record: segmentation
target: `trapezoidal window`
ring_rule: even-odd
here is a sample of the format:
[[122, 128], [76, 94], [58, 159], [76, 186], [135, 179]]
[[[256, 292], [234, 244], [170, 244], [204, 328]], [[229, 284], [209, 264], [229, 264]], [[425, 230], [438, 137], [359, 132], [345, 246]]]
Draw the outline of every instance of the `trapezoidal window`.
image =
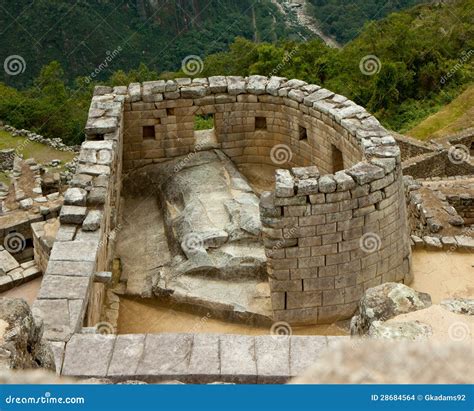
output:
[[143, 140], [150, 140], [155, 139], [155, 127], [153, 126], [143, 126]]
[[307, 142], [308, 139], [307, 130], [305, 127], [299, 126], [299, 141], [303, 141]]
[[175, 109], [173, 108], [168, 108], [166, 109], [167, 115], [168, 116], [174, 116], [175, 114]]
[[266, 117], [255, 117], [255, 129], [258, 130], [266, 130], [267, 128], [267, 126]]
[[333, 173], [337, 172], [338, 171], [344, 170], [344, 164], [343, 155], [341, 151], [336, 146], [332, 145], [331, 144], [332, 155]]
[[214, 128], [214, 115], [212, 114], [204, 114], [200, 115], [195, 115], [194, 118], [194, 130], [197, 131], [206, 130], [210, 130]]

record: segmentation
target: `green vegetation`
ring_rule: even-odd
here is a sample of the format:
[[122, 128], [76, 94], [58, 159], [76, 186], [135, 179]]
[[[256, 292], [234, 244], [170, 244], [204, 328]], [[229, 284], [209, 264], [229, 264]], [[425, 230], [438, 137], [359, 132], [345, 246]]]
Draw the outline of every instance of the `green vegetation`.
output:
[[214, 128], [214, 119], [212, 114], [208, 115], [197, 115], [193, 118], [195, 119], [194, 126], [194, 130], [208, 130]]
[[14, 148], [18, 154], [23, 156], [24, 159], [33, 158], [40, 163], [47, 163], [54, 159], [59, 159], [64, 164], [70, 161], [74, 158], [74, 153], [70, 152], [65, 152], [56, 150], [53, 148], [40, 143], [31, 141], [24, 137], [18, 136], [12, 136], [10, 133], [0, 130], [0, 150], [8, 148]]
[[[250, 1], [216, 0], [215, 8], [207, 14], [197, 13], [202, 0], [182, 1], [184, 9], [189, 11], [190, 6], [200, 17], [183, 27], [169, 16], [181, 13], [175, 5], [181, 1], [167, 2], [160, 14], [160, 27], [166, 26], [173, 31], [184, 29], [184, 33], [167, 45], [151, 42], [151, 37], [141, 37], [140, 30], [129, 40], [134, 46], [131, 51], [125, 46], [110, 66], [123, 68], [110, 74], [111, 67], [102, 71], [93, 79], [84, 75], [70, 82], [71, 73], [81, 72], [82, 59], [73, 64], [75, 53], [66, 58], [70, 45], [56, 40], [50, 44], [61, 44], [43, 58], [59, 53], [58, 60], [67, 61], [68, 74], [64, 73], [61, 65], [57, 60], [45, 65], [27, 87], [19, 91], [0, 82], [0, 119], [18, 128], [27, 128], [49, 137], [61, 137], [67, 144], [78, 144], [83, 138], [83, 130], [94, 84], [125, 85], [131, 82], [187, 76], [184, 72], [161, 71], [176, 67], [176, 60], [167, 60], [162, 54], [181, 58], [192, 53], [200, 55], [216, 51], [204, 58], [203, 71], [196, 76], [261, 74], [297, 78], [323, 86], [345, 96], [366, 107], [387, 127], [404, 133], [460, 95], [474, 80], [474, 36], [472, 0], [456, 0], [417, 6], [407, 11], [392, 14], [384, 20], [368, 23], [358, 37], [340, 50], [329, 48], [320, 41], [299, 42], [295, 40], [272, 42], [283, 29], [265, 14], [265, 2], [260, 2], [252, 9]], [[92, 12], [101, 9], [104, 14], [115, 1], [87, 2], [79, 1], [71, 15], [83, 9]], [[123, 13], [138, 13], [135, 19], [130, 18], [123, 28], [125, 34], [128, 27], [151, 15], [152, 11], [133, 9], [131, 0]], [[375, 63], [373, 75], [364, 74], [359, 65], [368, 57]], [[224, 50], [230, 39], [243, 30], [250, 37], [256, 37], [261, 42], [254, 42], [240, 36]], [[232, 22], [223, 39], [215, 31], [230, 18]], [[154, 48], [153, 58], [140, 47], [143, 38], [148, 39], [147, 47]], [[91, 36], [91, 40], [104, 37], [108, 29], [104, 22], [104, 34]], [[49, 3], [42, 0], [33, 2], [32, 8]], [[100, 53], [100, 45], [91, 43], [88, 47]], [[129, 69], [133, 61], [144, 61], [136, 68]], [[151, 36], [158, 28], [144, 30]], [[65, 31], [70, 29], [61, 22], [57, 22]], [[196, 41], [204, 48], [196, 52]], [[109, 18], [116, 24], [114, 10]], [[65, 2], [58, 0], [52, 10]], [[59, 31], [51, 22], [52, 32]], [[220, 16], [224, 6], [228, 12]], [[234, 13], [245, 11], [249, 11], [238, 16]], [[472, 106], [472, 98], [465, 103]]]
[[[422, 120], [459, 95], [474, 78], [474, 29], [471, 23], [474, 18], [474, 11], [469, 0], [458, 0], [453, 2], [418, 6], [405, 12], [395, 13], [381, 21], [368, 24], [357, 38], [340, 50], [332, 49], [315, 40], [307, 43], [285, 42], [277, 44], [254, 44], [244, 39], [238, 39], [230, 48], [229, 52], [212, 55], [205, 59], [203, 75], [225, 74], [229, 75], [270, 74], [299, 79], [322, 85], [345, 96], [366, 107], [387, 127], [402, 132], [409, 130]], [[367, 58], [375, 63], [373, 75], [364, 74], [359, 66]]]
[[128, 71], [135, 68], [141, 62], [160, 72], [177, 69], [186, 55], [202, 56], [224, 50], [238, 36], [259, 41], [273, 41], [291, 36], [275, 6], [268, 0], [257, 1], [249, 0], [87, 0], [49, 0], [0, 0], [0, 25], [3, 29], [0, 38], [0, 49], [4, 58], [10, 55], [20, 55], [26, 63], [26, 70], [20, 75], [10, 76], [2, 71], [3, 81], [12, 86], [22, 88], [30, 86], [42, 67], [52, 61], [57, 61], [64, 67], [66, 80], [71, 85], [76, 77], [92, 76], [95, 80], [104, 81], [118, 68]]
[[5, 172], [0, 172], [0, 183], [3, 183], [8, 186], [10, 185], [10, 179]]
[[427, 118], [415, 127], [407, 132], [407, 134], [416, 138], [423, 140], [423, 139], [441, 137], [447, 135], [454, 134], [465, 129], [474, 127], [474, 85], [471, 85], [470, 87], [450, 103], [442, 108], [441, 110]]
[[347, 43], [356, 37], [366, 22], [369, 21], [382, 19], [390, 13], [408, 8], [426, 0], [375, 0], [353, 1], [349, 2], [346, 0], [309, 0], [312, 6], [312, 13], [319, 21], [323, 32], [333, 37], [341, 43]]

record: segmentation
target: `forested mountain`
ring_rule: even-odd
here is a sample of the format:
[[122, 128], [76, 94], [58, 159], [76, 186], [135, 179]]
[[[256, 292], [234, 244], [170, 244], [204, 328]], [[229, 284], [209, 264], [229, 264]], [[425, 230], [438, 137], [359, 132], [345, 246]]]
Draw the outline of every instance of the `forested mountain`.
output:
[[[403, 132], [408, 130], [468, 89], [474, 80], [474, 10], [471, 0], [457, 0], [433, 2], [392, 14], [382, 20], [366, 23], [360, 34], [341, 49], [332, 48], [311, 36], [312, 40], [304, 41], [297, 34], [292, 38], [287, 25], [279, 23], [278, 14], [267, 1], [243, 0], [182, 0], [100, 1], [78, 2], [36, 0], [30, 5], [23, 0], [15, 2], [17, 21], [4, 21], [0, 38], [3, 59], [10, 55], [20, 55], [26, 62], [25, 72], [15, 75], [4, 74], [7, 84], [0, 82], [0, 119], [19, 128], [28, 128], [50, 137], [62, 137], [66, 143], [80, 143], [94, 84], [125, 85], [131, 82], [186, 76], [180, 69], [183, 57], [195, 53], [203, 58], [203, 65], [195, 76], [263, 74], [297, 78], [323, 86], [350, 98], [376, 115], [387, 127]], [[95, 67], [100, 69], [96, 76], [89, 75]], [[81, 31], [75, 36], [75, 26], [81, 27]], [[157, 32], [163, 41], [156, 41]], [[216, 8], [206, 8], [212, 2]], [[23, 86], [17, 90], [11, 84]], [[53, 19], [52, 10], [58, 13]]]
[[401, 10], [423, 2], [428, 2], [425, 0], [368, 0], [358, 1], [336, 0], [308, 0], [312, 6], [311, 11], [320, 23], [322, 31], [328, 35], [333, 37], [341, 43], [345, 43], [355, 38], [364, 26], [365, 22], [373, 20], [380, 20], [392, 12]]
[[38, 75], [41, 67], [54, 60], [61, 62], [69, 81], [78, 76], [88, 76], [113, 53], [114, 59], [98, 75], [98, 79], [105, 79], [115, 70], [136, 68], [140, 63], [144, 63], [158, 71], [175, 70], [179, 68], [182, 59], [191, 53], [202, 56], [226, 49], [237, 35], [253, 40], [273, 42], [280, 38], [291, 37], [276, 7], [268, 0], [54, 0], [0, 0], [0, 58], [2, 62], [10, 55], [19, 55], [25, 60], [26, 70], [21, 76], [10, 76], [2, 71], [0, 81], [19, 87], [30, 85], [33, 78]]
[[[301, 39], [306, 29], [300, 25], [288, 24], [288, 16], [281, 12], [281, 4], [290, 4], [284, 0], [55, 0], [0, 0], [0, 58], [2, 62], [10, 55], [19, 55], [25, 61], [25, 72], [20, 76], [11, 76], [2, 72], [0, 80], [16, 87], [27, 87], [43, 66], [54, 60], [61, 62], [69, 82], [79, 76], [87, 76], [106, 62], [96, 77], [101, 81], [118, 69], [129, 70], [143, 63], [159, 72], [178, 69], [183, 58], [188, 55], [204, 56], [227, 49], [237, 36], [260, 42], [274, 42], [281, 40]], [[341, 0], [308, 0], [313, 6], [310, 11], [321, 23], [321, 28], [329, 34], [344, 42], [354, 36], [367, 20], [381, 18], [391, 11], [412, 5], [421, 0], [360, 0], [352, 2]], [[113, 61], [107, 61], [109, 56], [113, 56]]]

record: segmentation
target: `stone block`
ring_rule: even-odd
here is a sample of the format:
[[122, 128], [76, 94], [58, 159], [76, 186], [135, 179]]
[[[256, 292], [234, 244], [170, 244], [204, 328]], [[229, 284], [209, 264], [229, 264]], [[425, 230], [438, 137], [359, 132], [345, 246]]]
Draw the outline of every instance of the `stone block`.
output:
[[323, 336], [292, 336], [290, 342], [290, 375], [295, 376], [299, 375], [304, 371], [315, 363], [319, 359], [321, 355], [327, 348], [327, 337]]
[[74, 334], [66, 345], [63, 367], [63, 375], [86, 378], [103, 378], [107, 376], [107, 370], [113, 354], [113, 349], [116, 337], [113, 335], [89, 334]]
[[91, 283], [91, 278], [87, 277], [52, 275], [44, 276], [38, 295], [38, 299], [87, 299]]
[[96, 254], [98, 247], [98, 243], [94, 241], [70, 241], [68, 242], [55, 242], [52, 249], [50, 257], [50, 261], [67, 261], [90, 262], [95, 262], [96, 258]]
[[110, 364], [106, 375], [115, 379], [134, 379], [140, 360], [143, 354], [145, 338], [145, 334], [135, 334], [131, 335], [117, 335]]
[[65, 205], [61, 208], [60, 217], [60, 222], [63, 224], [76, 224], [78, 225], [82, 223], [86, 216], [87, 209], [86, 207], [74, 206]]
[[276, 197], [291, 197], [295, 195], [294, 188], [294, 180], [291, 174], [288, 170], [279, 169], [276, 170], [275, 185], [275, 193]]
[[191, 381], [198, 383], [214, 382], [220, 377], [219, 335], [213, 334], [194, 334], [191, 356], [190, 357], [187, 378]]
[[258, 383], [283, 383], [287, 381], [290, 375], [290, 356], [290, 336], [278, 336], [259, 336], [255, 337], [255, 354], [257, 365], [257, 371], [258, 375], [257, 380]]
[[82, 224], [82, 230], [85, 231], [94, 231], [99, 230], [102, 219], [102, 211], [98, 210], [92, 210], [88, 212], [88, 213]]
[[94, 272], [94, 262], [84, 261], [72, 261], [50, 260], [46, 270], [45, 275], [53, 275], [76, 276], [91, 276]]
[[384, 169], [375, 165], [368, 163], [360, 162], [344, 172], [353, 177], [357, 182], [357, 183], [361, 185], [366, 184], [378, 179], [383, 178], [385, 174]]
[[147, 334], [145, 339], [144, 352], [137, 369], [137, 379], [141, 379], [142, 375], [145, 379], [153, 379], [153, 377], [161, 379], [172, 379], [177, 376], [186, 375], [188, 371], [188, 364], [192, 348], [193, 334]]
[[335, 191], [337, 186], [334, 177], [331, 175], [323, 175], [319, 180], [319, 191], [322, 193], [331, 193]]

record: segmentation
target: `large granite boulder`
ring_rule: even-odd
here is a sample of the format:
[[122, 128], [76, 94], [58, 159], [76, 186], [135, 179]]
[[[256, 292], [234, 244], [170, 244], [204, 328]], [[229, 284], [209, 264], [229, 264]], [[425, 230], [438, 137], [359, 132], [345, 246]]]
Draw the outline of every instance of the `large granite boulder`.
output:
[[432, 327], [428, 324], [417, 321], [395, 322], [391, 322], [373, 321], [370, 327], [368, 334], [370, 338], [405, 340], [412, 340], [412, 341], [425, 339], [430, 337], [433, 333]]
[[263, 278], [266, 258], [261, 238], [262, 229], [259, 214], [259, 200], [245, 179], [226, 155], [218, 150], [199, 151], [147, 168], [147, 181], [152, 181], [157, 187], [163, 211], [168, 242], [173, 258], [171, 266], [164, 270], [170, 273], [164, 277], [174, 278], [183, 274], [207, 276], [213, 278]]
[[353, 317], [351, 321], [351, 335], [363, 335], [368, 333], [371, 325], [374, 321], [385, 321], [398, 315], [426, 308], [431, 305], [431, 298], [428, 294], [415, 291], [411, 288], [399, 283], [386, 283], [367, 290], [359, 303], [359, 314]]
[[43, 328], [42, 324], [35, 323], [32, 313], [28, 305], [24, 300], [15, 298], [13, 299], [1, 297], [0, 300], [0, 369], [14, 369], [37, 368], [55, 369], [53, 354], [47, 342], [42, 340]]
[[474, 299], [460, 298], [454, 298], [450, 299], [446, 299], [440, 302], [440, 305], [445, 309], [454, 313], [459, 314], [463, 314], [473, 316], [474, 314]]
[[440, 343], [429, 341], [393, 341], [370, 339], [363, 338], [359, 345], [355, 339], [335, 346], [322, 355], [314, 365], [301, 376], [293, 380], [292, 383], [301, 384], [446, 384], [471, 384], [474, 379], [474, 352], [470, 344], [448, 343]]

